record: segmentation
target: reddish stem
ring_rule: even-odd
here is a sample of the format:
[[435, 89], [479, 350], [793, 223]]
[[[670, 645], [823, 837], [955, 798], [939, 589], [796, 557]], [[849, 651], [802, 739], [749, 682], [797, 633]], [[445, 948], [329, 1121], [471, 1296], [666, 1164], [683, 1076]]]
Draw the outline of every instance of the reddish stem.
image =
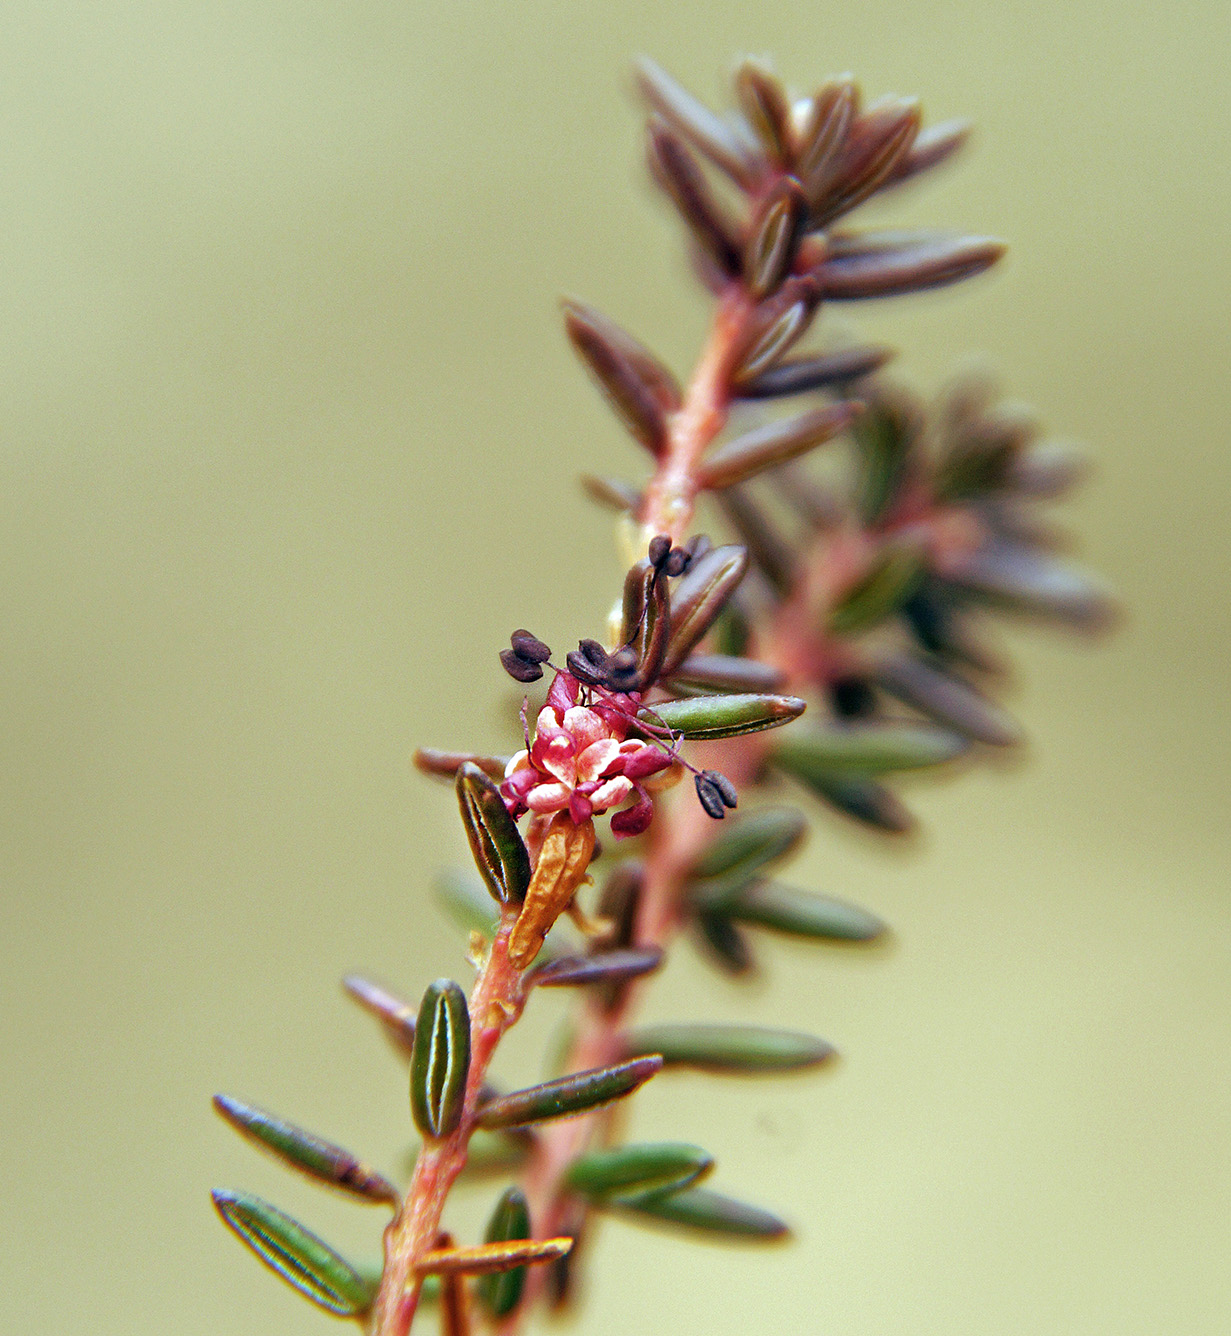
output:
[[481, 1086], [492, 1055], [505, 1030], [519, 1018], [526, 1000], [523, 973], [508, 961], [508, 942], [516, 914], [505, 913], [488, 958], [480, 970], [469, 1003], [471, 1031], [471, 1056], [462, 1116], [457, 1129], [447, 1137], [427, 1140], [419, 1155], [401, 1210], [384, 1232], [385, 1264], [371, 1323], [372, 1336], [406, 1336], [414, 1318], [422, 1281], [414, 1269], [419, 1258], [434, 1247], [444, 1205], [450, 1189], [466, 1162], [468, 1142], [473, 1131]]
[[[720, 300], [707, 344], [688, 387], [684, 403], [671, 420], [667, 447], [644, 494], [639, 517], [644, 542], [663, 532], [679, 543], [688, 535], [699, 493], [699, 465], [704, 453], [726, 424], [731, 402], [731, 380], [735, 359], [754, 309], [742, 287], [733, 283]], [[681, 891], [689, 869], [715, 834], [714, 823], [688, 793], [669, 805], [661, 801], [653, 826], [634, 936], [635, 944], [665, 946], [679, 928]], [[537, 1237], [548, 1237], [567, 1230], [571, 1206], [562, 1182], [570, 1164], [591, 1144], [608, 1133], [614, 1111], [605, 1109], [552, 1125], [542, 1131], [523, 1180]], [[621, 1037], [638, 1002], [642, 985], [629, 985], [617, 1007], [609, 1009], [592, 1000], [583, 1007], [565, 1069], [578, 1072], [622, 1059]], [[763, 750], [760, 738], [748, 737], [723, 747], [720, 764], [737, 786], [753, 777]], [[501, 1336], [513, 1336], [546, 1280], [543, 1272], [531, 1271], [521, 1305], [500, 1327]]]
[[[423, 1148], [401, 1210], [385, 1232], [385, 1268], [371, 1324], [372, 1336], [408, 1336], [422, 1283], [415, 1273], [415, 1262], [434, 1246], [447, 1193], [464, 1165], [483, 1076], [502, 1033], [519, 1018], [526, 1001], [523, 977], [509, 962], [506, 951], [514, 917], [506, 916], [471, 996], [472, 1055], [463, 1115], [456, 1132]], [[754, 308], [740, 285], [733, 283], [720, 299], [709, 338], [680, 410], [671, 419], [667, 446], [645, 492], [639, 517], [645, 541], [664, 532], [677, 542], [686, 537], [699, 493], [698, 467], [705, 451], [725, 425], [730, 407], [732, 370]], [[688, 869], [712, 837], [712, 823], [694, 802], [682, 801], [659, 813], [653, 832], [635, 937], [639, 944], [663, 945], [678, 928], [680, 893]], [[564, 1229], [569, 1203], [561, 1185], [568, 1166], [610, 1122], [609, 1110], [551, 1124], [541, 1134], [525, 1181], [536, 1237], [548, 1237]], [[565, 1070], [573, 1072], [606, 1065], [621, 1058], [620, 1039], [640, 989], [630, 986], [618, 1007], [608, 1011], [591, 1002], [584, 1009]], [[761, 752], [757, 739], [741, 739], [747, 746], [723, 749], [724, 770], [737, 784], [753, 775]], [[543, 1270], [532, 1268], [524, 1301], [499, 1329], [512, 1334], [543, 1283]]]

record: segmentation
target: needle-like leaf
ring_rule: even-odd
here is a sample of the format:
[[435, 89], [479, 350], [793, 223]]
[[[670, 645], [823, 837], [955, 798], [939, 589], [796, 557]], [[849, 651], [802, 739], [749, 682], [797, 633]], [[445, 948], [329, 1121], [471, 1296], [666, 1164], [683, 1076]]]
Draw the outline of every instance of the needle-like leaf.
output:
[[724, 1195], [704, 1187], [694, 1187], [672, 1194], [651, 1194], [619, 1202], [620, 1207], [634, 1218], [640, 1217], [670, 1225], [683, 1227], [705, 1235], [769, 1241], [782, 1239], [790, 1232], [787, 1224], [769, 1211]]
[[663, 958], [663, 951], [659, 946], [633, 947], [598, 952], [592, 955], [559, 958], [543, 966], [536, 967], [528, 981], [539, 987], [581, 986], [602, 983], [620, 982], [650, 973], [658, 968]]
[[791, 731], [773, 750], [774, 764], [804, 779], [811, 774], [871, 775], [930, 767], [950, 761], [967, 749], [967, 741], [952, 732], [929, 725], [880, 721], [818, 726], [801, 726]]
[[[530, 1239], [531, 1223], [526, 1196], [517, 1186], [508, 1187], [498, 1201], [489, 1222], [484, 1236], [486, 1244], [497, 1244]], [[480, 1279], [477, 1290], [480, 1301], [494, 1319], [504, 1318], [514, 1311], [520, 1301], [526, 1276], [525, 1266], [520, 1266], [485, 1275]]]
[[272, 1205], [253, 1195], [216, 1189], [212, 1194], [214, 1205], [223, 1221], [265, 1264], [295, 1289], [325, 1310], [338, 1316], [359, 1317], [369, 1309], [375, 1297], [375, 1285], [321, 1239]]
[[700, 887], [696, 893], [697, 904], [738, 922], [755, 925], [788, 935], [826, 940], [861, 942], [873, 940], [885, 931], [884, 923], [866, 910], [847, 902], [763, 880], [731, 893], [715, 895]]
[[575, 1242], [569, 1236], [543, 1240], [528, 1239], [489, 1243], [468, 1247], [448, 1247], [429, 1251], [419, 1259], [416, 1269], [420, 1275], [447, 1274], [484, 1275], [505, 1272], [531, 1264], [550, 1262], [566, 1254]]
[[457, 771], [455, 786], [463, 822], [476, 865], [494, 899], [501, 904], [522, 902], [532, 877], [529, 855], [519, 830], [510, 816], [496, 785], [478, 766], [466, 761]]
[[632, 1032], [626, 1037], [625, 1048], [629, 1054], [660, 1053], [665, 1065], [729, 1074], [748, 1074], [787, 1071], [815, 1066], [833, 1056], [834, 1048], [825, 1041], [805, 1033], [755, 1026], [686, 1024], [651, 1025]]
[[376, 983], [358, 975], [347, 975], [342, 982], [346, 991], [357, 1003], [380, 1021], [388, 1038], [398, 1052], [409, 1059], [413, 1051], [416, 1011], [409, 1003]]
[[349, 1152], [268, 1112], [219, 1093], [213, 1100], [216, 1111], [238, 1131], [289, 1164], [315, 1180], [336, 1188], [362, 1201], [398, 1204], [400, 1195], [389, 1181]]
[[490, 1129], [524, 1124], [573, 1115], [627, 1095], [659, 1071], [664, 1063], [658, 1054], [648, 1054], [615, 1065], [573, 1074], [507, 1095], [494, 1098], [479, 1107], [477, 1118], [478, 1126]]
[[847, 428], [859, 412], [859, 404], [852, 402], [842, 402], [813, 410], [794, 418], [772, 422], [716, 447], [702, 462], [698, 470], [698, 482], [704, 489], [719, 490], [745, 481], [767, 469], [776, 467], [802, 455], [837, 436]]
[[1006, 248], [1000, 241], [983, 237], [957, 237], [926, 233], [861, 234], [833, 242], [826, 258], [813, 272], [824, 297], [830, 300], [852, 300], [901, 295], [952, 284], [983, 272], [1003, 256]]
[[565, 1176], [566, 1185], [599, 1204], [631, 1194], [678, 1191], [710, 1173], [714, 1165], [714, 1158], [701, 1148], [687, 1143], [667, 1142], [663, 1143], [632, 1143], [613, 1148], [587, 1151], [571, 1163]]
[[690, 873], [691, 879], [721, 884], [724, 889], [746, 885], [765, 868], [795, 850], [803, 840], [807, 831], [807, 821], [801, 812], [792, 807], [764, 807], [751, 811], [728, 823], [693, 865]]
[[806, 703], [798, 697], [754, 694], [727, 694], [712, 696], [699, 696], [661, 702], [641, 710], [638, 717], [644, 723], [664, 725], [689, 740], [709, 740], [727, 738], [779, 727], [798, 717], [805, 711]]
[[470, 1061], [470, 1022], [465, 994], [457, 983], [448, 979], [439, 979], [425, 991], [418, 1017], [410, 1073], [411, 1108], [416, 1125], [425, 1137], [441, 1138], [455, 1131], [460, 1122]]
[[739, 184], [748, 186], [755, 178], [757, 168], [754, 154], [732, 127], [684, 89], [652, 60], [642, 57], [636, 67], [637, 82], [643, 97], [684, 138]]

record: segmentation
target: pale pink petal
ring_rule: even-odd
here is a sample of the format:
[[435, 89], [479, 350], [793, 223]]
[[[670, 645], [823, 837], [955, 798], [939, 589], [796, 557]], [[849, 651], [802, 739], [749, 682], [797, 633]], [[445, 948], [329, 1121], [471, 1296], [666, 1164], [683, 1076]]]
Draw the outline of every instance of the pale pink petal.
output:
[[516, 770], [529, 768], [531, 764], [529, 757], [529, 753], [523, 749], [514, 754], [510, 759], [506, 766], [505, 773], [505, 778], [511, 777]]
[[526, 806], [532, 811], [538, 813], [548, 813], [560, 810], [568, 804], [572, 788], [560, 783], [546, 783], [535, 786], [525, 798]]
[[616, 776], [604, 782], [588, 796], [595, 810], [600, 812], [623, 801], [633, 790], [633, 782], [622, 776]]
[[596, 742], [611, 738], [611, 731], [605, 720], [593, 710], [585, 707], [573, 707], [564, 714], [563, 726], [575, 739], [579, 752]]
[[576, 758], [576, 771], [578, 782], [582, 782], [597, 779], [619, 754], [620, 746], [614, 739], [607, 737], [588, 745]]

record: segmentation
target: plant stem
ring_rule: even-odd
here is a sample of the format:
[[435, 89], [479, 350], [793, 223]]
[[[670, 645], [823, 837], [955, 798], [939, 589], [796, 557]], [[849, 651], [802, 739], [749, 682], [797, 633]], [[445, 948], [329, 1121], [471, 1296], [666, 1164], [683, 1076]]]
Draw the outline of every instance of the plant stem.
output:
[[699, 488], [697, 477], [701, 456], [726, 423], [731, 395], [730, 384], [734, 358], [753, 308], [740, 285], [732, 283], [721, 296], [707, 343], [689, 386], [683, 404], [670, 423], [668, 442], [656, 471], [644, 493], [639, 519], [645, 541], [662, 532], [678, 542], [686, 536], [692, 519]]
[[[639, 517], [643, 541], [665, 532], [677, 543], [687, 537], [699, 492], [698, 467], [704, 453], [726, 424], [731, 400], [731, 379], [735, 356], [743, 340], [753, 307], [740, 285], [733, 283], [720, 298], [708, 339], [681, 406], [671, 421], [667, 447], [644, 494]], [[634, 936], [635, 944], [666, 946], [679, 927], [681, 894], [689, 870], [715, 833], [714, 823], [693, 800], [678, 795], [673, 803], [664, 800], [653, 824]], [[523, 1181], [537, 1237], [550, 1237], [567, 1229], [570, 1202], [562, 1184], [569, 1165], [609, 1128], [614, 1110], [607, 1108], [543, 1128]], [[627, 986], [618, 1005], [610, 1009], [591, 999], [584, 1005], [564, 1070], [582, 1071], [621, 1059], [621, 1037], [636, 1007], [643, 985]], [[752, 777], [764, 749], [760, 739], [750, 736], [720, 750], [723, 769], [737, 786]], [[502, 1336], [513, 1336], [544, 1284], [545, 1273], [537, 1268], [528, 1275], [524, 1301], [498, 1328]]]
[[[519, 1018], [526, 999], [522, 975], [508, 960], [508, 940], [516, 916], [507, 913], [474, 987], [469, 1006], [472, 1034], [471, 1062], [461, 1122], [453, 1133], [422, 1148], [402, 1208], [385, 1232], [385, 1267], [371, 1325], [372, 1336], [406, 1336], [415, 1313], [421, 1283], [415, 1272], [416, 1260], [435, 1245], [445, 1200], [465, 1161], [484, 1074], [503, 1032]], [[698, 466], [705, 451], [725, 425], [731, 402], [731, 372], [753, 308], [739, 283], [732, 283], [720, 298], [708, 340], [679, 411], [671, 419], [667, 446], [644, 494], [639, 518], [645, 540], [664, 532], [677, 542], [688, 535], [699, 491]], [[712, 823], [695, 803], [677, 801], [662, 812], [654, 827], [636, 933], [638, 944], [665, 944], [678, 925], [680, 891], [689, 868], [712, 836]], [[561, 1229], [568, 1204], [561, 1188], [566, 1168], [610, 1120], [610, 1109], [558, 1122], [542, 1131], [525, 1183], [537, 1237], [547, 1237]], [[639, 990], [630, 987], [618, 1007], [608, 1011], [591, 1002], [585, 1006], [566, 1070], [585, 1070], [618, 1061], [620, 1037]], [[737, 783], [753, 773], [760, 747], [724, 748], [722, 761]], [[542, 1285], [543, 1269], [531, 1268], [524, 1302], [499, 1328], [510, 1334]]]
[[384, 1233], [385, 1263], [371, 1324], [372, 1336], [407, 1336], [417, 1305], [422, 1280], [414, 1271], [418, 1259], [435, 1246], [441, 1216], [448, 1193], [466, 1161], [468, 1143], [474, 1128], [479, 1096], [488, 1065], [504, 1031], [520, 1017], [526, 998], [522, 973], [508, 960], [508, 941], [517, 914], [506, 912], [487, 958], [480, 970], [469, 1001], [471, 1033], [471, 1057], [461, 1120], [456, 1130], [446, 1137], [427, 1141], [421, 1151], [401, 1209]]

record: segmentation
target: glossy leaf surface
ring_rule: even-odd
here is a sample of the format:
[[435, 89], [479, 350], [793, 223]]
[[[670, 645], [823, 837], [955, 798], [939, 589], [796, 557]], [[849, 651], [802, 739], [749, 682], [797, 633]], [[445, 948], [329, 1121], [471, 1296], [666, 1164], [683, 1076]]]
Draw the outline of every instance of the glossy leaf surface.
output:
[[300, 1293], [330, 1313], [345, 1317], [359, 1317], [370, 1308], [375, 1296], [375, 1286], [332, 1248], [293, 1219], [270, 1204], [253, 1195], [220, 1190], [212, 1192], [214, 1205], [223, 1221], [266, 1265]]
[[460, 986], [452, 980], [441, 979], [429, 986], [424, 995], [418, 1018], [410, 1072], [411, 1107], [416, 1125], [425, 1137], [441, 1138], [456, 1130], [461, 1118], [470, 1058], [470, 1024], [466, 998]]
[[[484, 1237], [485, 1242], [489, 1244], [529, 1239], [531, 1233], [531, 1223], [528, 1205], [524, 1194], [517, 1186], [510, 1186], [500, 1197], [489, 1221]], [[482, 1277], [477, 1287], [479, 1299], [490, 1315], [496, 1319], [504, 1318], [516, 1308], [520, 1300], [526, 1277], [525, 1267], [521, 1266]]]
[[580, 1113], [630, 1093], [659, 1071], [664, 1064], [661, 1057], [642, 1048], [643, 1056], [617, 1064], [570, 1075], [488, 1101], [479, 1108], [477, 1120], [479, 1126], [490, 1129], [526, 1124]]
[[710, 1172], [714, 1164], [714, 1158], [701, 1148], [687, 1143], [666, 1142], [662, 1143], [634, 1143], [613, 1148], [590, 1150], [570, 1164], [565, 1180], [569, 1187], [593, 1200], [600, 1201], [633, 1193], [670, 1192], [687, 1186]]
[[807, 703], [797, 697], [773, 695], [733, 693], [714, 696], [701, 696], [656, 703], [643, 709], [638, 716], [644, 722], [664, 725], [689, 740], [708, 740], [732, 737], [782, 726], [803, 713]]
[[510, 816], [496, 785], [477, 765], [466, 761], [458, 768], [455, 785], [463, 823], [476, 865], [494, 899], [501, 904], [523, 901], [532, 876], [529, 855], [519, 830]]
[[259, 1108], [221, 1094], [214, 1097], [213, 1103], [220, 1115], [237, 1130], [293, 1167], [313, 1178], [361, 1200], [397, 1204], [400, 1195], [391, 1183], [348, 1151]]

